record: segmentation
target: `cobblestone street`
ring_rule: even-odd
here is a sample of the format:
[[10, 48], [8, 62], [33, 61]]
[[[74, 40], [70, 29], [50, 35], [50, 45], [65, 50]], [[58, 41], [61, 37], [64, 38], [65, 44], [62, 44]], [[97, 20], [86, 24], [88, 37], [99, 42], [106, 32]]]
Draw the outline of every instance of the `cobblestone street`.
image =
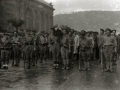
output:
[[109, 72], [103, 72], [100, 65], [96, 62], [95, 61], [91, 62], [91, 71], [79, 71], [77, 61], [74, 62], [74, 66], [72, 69], [68, 70], [60, 70], [62, 69], [56, 70], [52, 69], [52, 63], [53, 62], [49, 61], [47, 63], [43, 65], [39, 64], [38, 67], [35, 67], [29, 70], [24, 70], [22, 63], [21, 62], [21, 67], [11, 67], [11, 65], [10, 65], [8, 70], [0, 70], [0, 90], [120, 90], [120, 66], [119, 68], [120, 61], [118, 61], [118, 66], [116, 66], [114, 67], [114, 71], [113, 73]]

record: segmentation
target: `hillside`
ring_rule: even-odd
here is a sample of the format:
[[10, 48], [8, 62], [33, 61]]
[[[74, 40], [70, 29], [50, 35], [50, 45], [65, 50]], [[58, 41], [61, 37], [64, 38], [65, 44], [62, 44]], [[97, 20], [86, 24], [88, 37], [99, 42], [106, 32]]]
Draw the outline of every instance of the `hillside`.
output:
[[83, 30], [81, 29], [89, 30], [93, 30], [95, 31], [100, 29], [101, 28], [105, 29], [106, 28], [116, 29], [119, 30], [120, 28], [120, 11], [82, 11], [78, 12], [69, 14], [61, 14], [54, 16], [54, 24], [58, 24], [62, 25], [60, 24], [66, 25], [76, 30]]

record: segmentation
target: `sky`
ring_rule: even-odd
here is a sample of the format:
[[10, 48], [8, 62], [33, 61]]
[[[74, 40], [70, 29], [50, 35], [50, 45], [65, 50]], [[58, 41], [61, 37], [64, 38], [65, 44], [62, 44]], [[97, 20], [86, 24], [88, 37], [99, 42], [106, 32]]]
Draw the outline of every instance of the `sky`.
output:
[[51, 1], [55, 9], [54, 14], [54, 15], [58, 14], [62, 13], [60, 14], [67, 13], [68, 13], [80, 11], [84, 11], [97, 10], [112, 11], [120, 11], [120, 0], [45, 0], [45, 1], [50, 3]]

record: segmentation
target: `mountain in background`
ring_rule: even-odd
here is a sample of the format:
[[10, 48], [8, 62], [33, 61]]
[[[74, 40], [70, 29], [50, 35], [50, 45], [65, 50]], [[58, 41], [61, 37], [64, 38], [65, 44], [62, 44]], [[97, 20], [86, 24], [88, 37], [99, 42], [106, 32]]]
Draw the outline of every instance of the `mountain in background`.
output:
[[100, 29], [101, 28], [105, 29], [108, 28], [119, 30], [120, 30], [120, 11], [79, 11], [81, 12], [76, 12], [68, 14], [63, 14], [55, 15], [54, 18], [54, 24], [62, 25], [66, 25], [69, 26], [69, 27], [79, 31], [80, 30], [89, 30], [96, 31]]

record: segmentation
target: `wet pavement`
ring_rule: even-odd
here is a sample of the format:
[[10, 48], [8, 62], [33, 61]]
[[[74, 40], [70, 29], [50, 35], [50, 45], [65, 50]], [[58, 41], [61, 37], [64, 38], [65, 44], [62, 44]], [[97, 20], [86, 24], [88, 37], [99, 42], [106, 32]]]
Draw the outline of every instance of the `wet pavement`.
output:
[[11, 67], [11, 65], [10, 65], [8, 70], [0, 70], [0, 90], [120, 90], [120, 61], [118, 61], [118, 65], [116, 66], [114, 66], [114, 71], [113, 73], [109, 72], [103, 72], [99, 63], [100, 62], [92, 61], [91, 64], [91, 71], [79, 71], [78, 69], [78, 65], [77, 61], [74, 61], [74, 67], [69, 70], [60, 70], [62, 69], [56, 70], [52, 69], [52, 61], [47, 61], [47, 63], [43, 65], [41, 64], [38, 65], [38, 67], [35, 67], [29, 70], [24, 70], [22, 62], [20, 67]]

